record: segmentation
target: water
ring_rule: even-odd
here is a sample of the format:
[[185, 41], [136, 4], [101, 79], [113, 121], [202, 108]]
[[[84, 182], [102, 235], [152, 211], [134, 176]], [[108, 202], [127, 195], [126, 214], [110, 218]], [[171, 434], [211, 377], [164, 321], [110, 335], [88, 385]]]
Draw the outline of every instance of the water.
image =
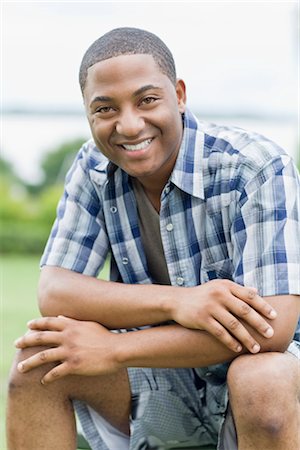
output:
[[[25, 180], [34, 183], [40, 180], [42, 175], [39, 167], [42, 156], [47, 152], [55, 149], [64, 141], [82, 137], [87, 139], [91, 136], [88, 124], [84, 115], [45, 115], [16, 114], [12, 115], [4, 115], [2, 121], [2, 131], [1, 156], [10, 161], [19, 176]], [[267, 120], [205, 117], [205, 120], [210, 120], [219, 123], [232, 124], [261, 133], [278, 143], [295, 159], [299, 158], [297, 142], [298, 138], [297, 133], [297, 126], [295, 121], [275, 121]]]

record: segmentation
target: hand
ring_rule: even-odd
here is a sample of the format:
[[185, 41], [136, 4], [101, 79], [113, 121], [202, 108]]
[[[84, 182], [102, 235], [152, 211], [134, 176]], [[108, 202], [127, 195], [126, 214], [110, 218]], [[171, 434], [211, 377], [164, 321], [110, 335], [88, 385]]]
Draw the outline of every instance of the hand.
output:
[[121, 368], [118, 364], [114, 356], [115, 340], [118, 339], [118, 335], [109, 331], [99, 323], [80, 321], [60, 316], [58, 317], [46, 317], [37, 319], [29, 322], [28, 325], [30, 331], [15, 342], [15, 346], [20, 349], [38, 346], [47, 346], [49, 348], [35, 354], [18, 364], [18, 370], [23, 373], [27, 372], [41, 365], [51, 362], [57, 363], [57, 365], [45, 375], [41, 382], [45, 384], [70, 374], [84, 375], [88, 376], [112, 373]]
[[266, 338], [272, 337], [274, 333], [273, 329], [263, 317], [270, 319], [276, 318], [277, 314], [275, 310], [261, 297], [257, 293], [256, 289], [239, 285], [229, 280], [212, 280], [202, 285], [179, 291], [179, 296], [174, 302], [174, 308], [172, 314], [173, 320], [185, 327], [204, 330], [214, 336], [230, 349], [236, 352], [242, 351], [242, 344], [252, 353], [256, 353], [260, 351], [260, 345], [243, 324], [241, 320], [245, 322], [261, 335]]

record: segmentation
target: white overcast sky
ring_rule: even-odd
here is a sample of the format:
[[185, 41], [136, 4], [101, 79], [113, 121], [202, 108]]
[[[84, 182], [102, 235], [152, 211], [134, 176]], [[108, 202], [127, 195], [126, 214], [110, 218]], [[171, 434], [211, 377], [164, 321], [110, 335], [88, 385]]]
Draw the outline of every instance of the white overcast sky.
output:
[[178, 75], [187, 82], [189, 105], [199, 111], [260, 113], [268, 115], [297, 115], [298, 99], [297, 75], [298, 71], [298, 43], [299, 39], [297, 1], [224, 1], [173, 2], [154, 1], [144, 2], [113, 1], [83, 2], [52, 2], [2, 1], [2, 91], [4, 107], [29, 108], [33, 107], [54, 108], [69, 107], [80, 109], [82, 103], [77, 78], [78, 68], [83, 54], [89, 45], [101, 35], [113, 28], [121, 26], [133, 26], [143, 28], [158, 34], [169, 46], [175, 57]]

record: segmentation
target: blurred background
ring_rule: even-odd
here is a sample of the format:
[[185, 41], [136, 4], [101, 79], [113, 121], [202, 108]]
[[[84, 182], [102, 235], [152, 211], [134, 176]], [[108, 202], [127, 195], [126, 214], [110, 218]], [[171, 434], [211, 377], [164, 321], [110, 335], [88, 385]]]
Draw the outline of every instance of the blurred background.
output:
[[[299, 7], [296, 1], [262, 2], [242, 1], [172, 2], [163, 1], [135, 2], [67, 2], [2, 2], [2, 65], [1, 104], [2, 108], [0, 169], [1, 259], [1, 317], [2, 333], [0, 414], [3, 414], [7, 375], [13, 354], [13, 341], [26, 330], [26, 321], [38, 314], [36, 303], [36, 288], [39, 271], [38, 262], [55, 216], [55, 208], [62, 189], [65, 173], [82, 142], [90, 137], [78, 83], [78, 70], [83, 53], [92, 42], [110, 29], [122, 26], [134, 26], [154, 32], [164, 40], [174, 54], [178, 76], [184, 79], [187, 85], [188, 105], [201, 119], [235, 125], [261, 133], [280, 144], [300, 165], [298, 118]], [[3, 428], [1, 428], [0, 449], [5, 449]]]

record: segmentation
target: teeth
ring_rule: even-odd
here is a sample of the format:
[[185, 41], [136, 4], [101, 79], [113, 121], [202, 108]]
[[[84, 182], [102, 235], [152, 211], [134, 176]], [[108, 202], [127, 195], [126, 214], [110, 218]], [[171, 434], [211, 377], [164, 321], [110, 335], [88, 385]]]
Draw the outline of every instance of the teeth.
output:
[[136, 145], [123, 145], [124, 148], [129, 151], [133, 151], [142, 150], [146, 148], [152, 141], [152, 139], [148, 139]]

